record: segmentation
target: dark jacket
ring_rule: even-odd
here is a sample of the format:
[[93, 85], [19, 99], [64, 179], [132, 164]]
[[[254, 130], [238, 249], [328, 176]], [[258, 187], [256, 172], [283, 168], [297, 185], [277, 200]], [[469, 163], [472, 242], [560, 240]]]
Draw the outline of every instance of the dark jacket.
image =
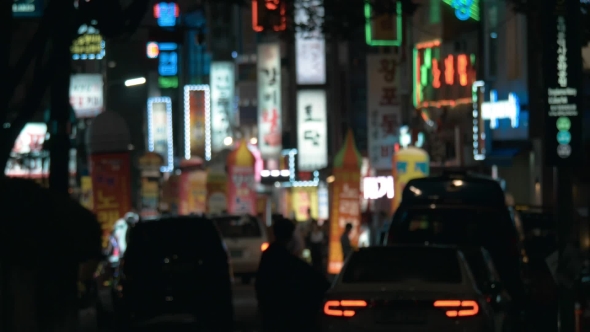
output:
[[282, 245], [273, 242], [262, 255], [256, 278], [255, 286], [258, 303], [262, 318], [263, 331], [274, 332], [289, 332], [314, 331], [325, 291], [329, 288], [329, 284], [325, 277], [316, 271], [308, 264], [293, 255]]

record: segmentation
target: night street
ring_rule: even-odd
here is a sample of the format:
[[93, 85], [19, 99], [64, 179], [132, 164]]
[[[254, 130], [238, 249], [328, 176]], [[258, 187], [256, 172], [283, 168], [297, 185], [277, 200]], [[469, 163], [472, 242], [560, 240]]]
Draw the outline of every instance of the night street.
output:
[[[235, 332], [254, 332], [258, 331], [258, 323], [256, 315], [256, 301], [253, 284], [247, 285], [242, 285], [238, 279], [234, 288], [234, 305], [236, 317]], [[159, 332], [190, 331], [194, 329], [192, 324], [194, 319], [189, 315], [182, 316], [165, 316], [154, 319], [146, 324], [138, 327], [134, 331], [143, 332]], [[85, 310], [80, 313], [81, 328], [80, 331], [87, 332], [98, 332], [95, 320], [94, 310]], [[100, 332], [110, 332], [107, 329]]]

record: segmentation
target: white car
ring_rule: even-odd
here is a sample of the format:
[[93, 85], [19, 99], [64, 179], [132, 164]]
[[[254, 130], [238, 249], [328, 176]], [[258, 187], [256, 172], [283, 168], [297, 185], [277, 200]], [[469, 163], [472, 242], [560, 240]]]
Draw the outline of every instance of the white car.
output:
[[457, 248], [432, 246], [391, 246], [362, 248], [350, 255], [326, 296], [323, 308], [322, 324], [325, 331], [343, 332], [352, 331], [392, 331], [401, 332], [410, 331], [494, 332], [494, 312], [484, 296], [478, 291], [476, 284], [462, 253]]
[[231, 258], [231, 264], [234, 276], [240, 277], [244, 284], [248, 284], [255, 275], [257, 271], [262, 252], [269, 246], [266, 230], [266, 226], [257, 218], [249, 215], [237, 216], [227, 215], [212, 217], [219, 229]]

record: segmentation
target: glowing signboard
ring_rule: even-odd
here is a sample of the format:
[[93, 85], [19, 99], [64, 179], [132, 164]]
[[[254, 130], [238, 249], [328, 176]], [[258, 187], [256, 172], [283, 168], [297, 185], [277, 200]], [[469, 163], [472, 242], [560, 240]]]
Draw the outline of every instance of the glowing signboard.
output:
[[402, 20], [402, 6], [401, 1], [397, 1], [396, 8], [396, 15], [390, 15], [386, 14], [377, 16], [373, 15], [371, 4], [367, 1], [364, 6], [365, 24], [365, 33], [366, 43], [371, 46], [401, 46], [403, 37]]
[[232, 137], [232, 128], [234, 124], [235, 88], [235, 66], [234, 62], [224, 61], [219, 62], [213, 62], [211, 65], [210, 86], [211, 84], [211, 112], [210, 116], [211, 128], [211, 146], [212, 152], [218, 152], [226, 148], [224, 142], [227, 137]]
[[159, 61], [158, 70], [160, 76], [176, 76], [178, 73], [178, 54], [177, 50], [178, 46], [174, 43], [158, 43], [159, 53], [158, 57]]
[[305, 26], [311, 24], [310, 11], [314, 12], [314, 23], [316, 28], [310, 31], [298, 27], [295, 36], [296, 60], [296, 80], [298, 85], [322, 85], [326, 83], [326, 64], [325, 39], [321, 29], [321, 24], [323, 23], [324, 9], [320, 0], [299, 0], [295, 2], [296, 13], [295, 11], [295, 22], [298, 26], [301, 25]]
[[44, 0], [12, 0], [13, 4], [12, 5], [12, 12], [14, 17], [35, 17], [42, 16], [44, 8], [43, 3], [44, 5]]
[[298, 160], [299, 171], [314, 171], [328, 166], [327, 110], [327, 103], [326, 90], [317, 90], [301, 90], [297, 92], [297, 109], [298, 149], [299, 153]]
[[392, 176], [381, 176], [377, 177], [365, 177], [363, 180], [363, 188], [364, 198], [367, 199], [374, 200], [386, 197], [391, 200], [394, 196], [394, 180]]
[[287, 0], [252, 0], [252, 27], [254, 31], [261, 32], [270, 27], [275, 31], [284, 31], [287, 25], [286, 20], [286, 12]]
[[474, 160], [481, 160], [485, 159], [485, 132], [484, 119], [482, 114], [483, 94], [485, 87], [485, 83], [482, 81], [475, 81], [472, 87], [473, 111], [473, 152]]
[[101, 60], [105, 55], [105, 42], [102, 36], [95, 26], [83, 24], [78, 30], [78, 37], [74, 39], [74, 40], [70, 48], [73, 60]]
[[476, 57], [472, 54], [444, 54], [441, 48], [441, 44], [440, 39], [428, 42], [420, 43], [415, 46], [413, 53], [414, 103], [416, 108], [425, 107], [431, 107], [454, 106], [460, 104], [472, 104], [472, 85], [475, 80], [476, 74]]
[[164, 160], [164, 165], [161, 169], [162, 172], [171, 172], [174, 167], [173, 142], [172, 115], [172, 102], [170, 97], [157, 97], [153, 98], [149, 98], [147, 104], [148, 112], [147, 116], [148, 122], [148, 151], [160, 154]]
[[493, 90], [490, 93], [490, 102], [486, 102], [482, 103], [482, 118], [486, 120], [490, 120], [490, 127], [493, 129], [498, 128], [498, 119], [510, 119], [512, 128], [519, 128], [520, 108], [520, 103], [518, 97], [513, 93], [509, 93], [508, 100], [498, 101], [497, 96], [497, 91]]
[[210, 90], [209, 85], [188, 85], [184, 87], [184, 119], [185, 159], [189, 160], [193, 156], [198, 156], [203, 157], [207, 160], [211, 160], [211, 137], [210, 114]]
[[161, 2], [154, 5], [153, 10], [153, 15], [157, 20], [158, 25], [161, 27], [173, 27], [177, 24], [177, 19], [179, 16], [179, 8], [176, 3], [168, 2]]
[[282, 150], [282, 117], [281, 58], [280, 45], [277, 43], [258, 44], [258, 61], [257, 65], [258, 73], [257, 77], [258, 81], [258, 140], [259, 148], [264, 159], [279, 157]]
[[146, 46], [146, 54], [148, 58], [153, 59], [158, 58], [159, 52], [159, 47], [158, 43], [154, 42], [148, 42]]
[[471, 19], [478, 21], [480, 20], [480, 9], [479, 5], [478, 0], [443, 0], [443, 2], [455, 9], [455, 15], [459, 20], [464, 21]]

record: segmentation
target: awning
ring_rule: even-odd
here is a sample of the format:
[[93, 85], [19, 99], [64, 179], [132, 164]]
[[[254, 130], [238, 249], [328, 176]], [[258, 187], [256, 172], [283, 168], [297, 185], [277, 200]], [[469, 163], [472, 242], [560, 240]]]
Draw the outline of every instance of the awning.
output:
[[493, 166], [494, 165], [502, 167], [508, 167], [512, 166], [513, 158], [518, 155], [522, 150], [521, 148], [501, 148], [499, 149], [495, 149], [488, 153], [487, 152], [485, 158], [484, 163], [489, 166]]

